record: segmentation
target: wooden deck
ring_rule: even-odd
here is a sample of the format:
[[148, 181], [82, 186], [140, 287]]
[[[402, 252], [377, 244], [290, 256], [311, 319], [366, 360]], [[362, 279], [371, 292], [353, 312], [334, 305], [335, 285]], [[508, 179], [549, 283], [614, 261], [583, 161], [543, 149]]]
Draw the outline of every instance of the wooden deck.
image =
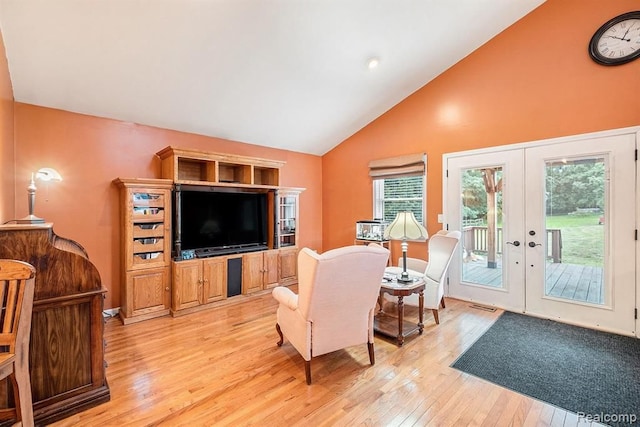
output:
[[[604, 304], [603, 270], [599, 267], [559, 263], [547, 263], [546, 270], [546, 295], [583, 302], [598, 304]], [[463, 281], [477, 283], [495, 287], [502, 287], [502, 274], [501, 261], [496, 268], [487, 268], [485, 262], [471, 262], [463, 264]]]

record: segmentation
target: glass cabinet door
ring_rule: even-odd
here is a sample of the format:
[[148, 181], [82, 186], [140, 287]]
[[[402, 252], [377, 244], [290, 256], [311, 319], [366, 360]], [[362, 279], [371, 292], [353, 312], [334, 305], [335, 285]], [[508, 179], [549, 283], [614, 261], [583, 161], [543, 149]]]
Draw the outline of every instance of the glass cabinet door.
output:
[[297, 242], [298, 199], [299, 192], [280, 191], [278, 196], [278, 243], [280, 248], [291, 246], [296, 246]]

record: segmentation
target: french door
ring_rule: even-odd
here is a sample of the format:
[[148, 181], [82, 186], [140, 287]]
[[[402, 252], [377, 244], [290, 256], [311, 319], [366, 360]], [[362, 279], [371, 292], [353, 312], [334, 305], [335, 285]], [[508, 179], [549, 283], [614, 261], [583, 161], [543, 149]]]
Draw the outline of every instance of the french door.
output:
[[523, 279], [525, 272], [524, 248], [521, 242], [524, 228], [524, 176], [521, 172], [524, 167], [523, 150], [506, 150], [498, 154], [494, 153], [473, 154], [448, 158], [447, 168], [448, 202], [445, 215], [449, 229], [462, 231], [460, 250], [449, 267], [449, 296], [496, 306], [510, 310], [523, 312], [525, 307], [525, 290]]
[[524, 144], [497, 150], [449, 154], [444, 159], [447, 176], [445, 180], [445, 217], [449, 228], [462, 230], [461, 250], [450, 266], [449, 296], [585, 326], [631, 335], [636, 335], [635, 309], [636, 305], [636, 176], [635, 161], [636, 133], [618, 135], [600, 135], [536, 144]]

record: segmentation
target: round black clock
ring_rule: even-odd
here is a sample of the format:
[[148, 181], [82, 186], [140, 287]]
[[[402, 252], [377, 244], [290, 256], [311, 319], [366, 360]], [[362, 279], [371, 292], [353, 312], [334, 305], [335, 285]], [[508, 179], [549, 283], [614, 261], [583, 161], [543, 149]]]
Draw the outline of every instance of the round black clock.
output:
[[593, 60], [598, 63], [604, 65], [620, 65], [631, 61], [640, 57], [640, 11], [632, 11], [615, 17], [602, 25], [594, 34], [589, 44], [589, 52]]

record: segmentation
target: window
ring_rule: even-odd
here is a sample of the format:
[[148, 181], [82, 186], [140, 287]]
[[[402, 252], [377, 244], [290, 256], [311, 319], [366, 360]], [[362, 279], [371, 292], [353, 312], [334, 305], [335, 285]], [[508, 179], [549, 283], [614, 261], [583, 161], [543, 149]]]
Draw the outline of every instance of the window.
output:
[[383, 219], [388, 222], [394, 221], [397, 213], [403, 211], [409, 211], [413, 212], [417, 220], [424, 224], [424, 175], [419, 176], [403, 177], [398, 178], [378, 179], [374, 180], [373, 186], [374, 190], [374, 218], [379, 219]]
[[426, 168], [426, 155], [422, 153], [372, 161], [369, 163], [370, 175], [373, 179], [374, 218], [392, 222], [399, 211], [411, 211], [420, 222], [424, 224], [424, 211]]

